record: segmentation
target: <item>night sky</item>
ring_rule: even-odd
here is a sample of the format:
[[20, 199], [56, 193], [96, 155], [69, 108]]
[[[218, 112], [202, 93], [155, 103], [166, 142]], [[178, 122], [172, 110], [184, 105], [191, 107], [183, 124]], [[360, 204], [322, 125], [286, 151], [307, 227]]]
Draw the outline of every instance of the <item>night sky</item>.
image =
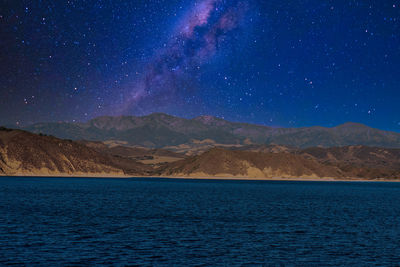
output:
[[349, 121], [358, 122], [382, 129], [400, 131], [400, 0], [297, 0], [292, 1], [264, 0], [92, 0], [34, 0], [1, 0], [0, 5], [0, 124], [23, 125], [43, 121], [85, 121], [101, 115], [143, 115], [155, 112], [163, 112], [187, 118], [208, 114], [231, 120], [283, 127], [319, 126], [333, 126]]

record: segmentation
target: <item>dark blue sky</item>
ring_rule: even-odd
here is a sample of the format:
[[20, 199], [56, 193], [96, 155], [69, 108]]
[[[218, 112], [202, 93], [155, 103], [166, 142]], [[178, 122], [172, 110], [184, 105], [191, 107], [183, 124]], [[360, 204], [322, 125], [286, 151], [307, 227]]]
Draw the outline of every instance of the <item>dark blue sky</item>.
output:
[[188, 118], [206, 114], [218, 116], [230, 120], [258, 123], [275, 126], [294, 127], [318, 125], [332, 126], [349, 121], [359, 122], [382, 129], [400, 131], [400, 1], [392, 0], [373, 1], [315, 0], [282, 1], [240, 0], [207, 0], [191, 1], [167, 0], [131, 1], [96, 0], [76, 1], [22, 1], [2, 1], [0, 6], [0, 124], [27, 124], [40, 121], [84, 121], [100, 115], [140, 115], [156, 112], [164, 112]]

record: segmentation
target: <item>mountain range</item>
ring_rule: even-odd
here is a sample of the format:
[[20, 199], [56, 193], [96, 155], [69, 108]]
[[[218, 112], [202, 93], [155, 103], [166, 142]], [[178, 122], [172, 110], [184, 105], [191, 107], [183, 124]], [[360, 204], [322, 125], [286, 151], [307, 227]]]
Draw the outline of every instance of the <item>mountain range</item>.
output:
[[336, 147], [358, 145], [391, 148], [400, 148], [400, 133], [380, 130], [357, 123], [347, 123], [331, 128], [322, 127], [282, 128], [277, 128], [246, 123], [232, 122], [211, 116], [202, 116], [191, 119], [185, 119], [161, 113], [155, 113], [150, 115], [140, 117], [132, 116], [124, 116], [114, 117], [106, 116], [96, 118], [84, 123], [38, 123], [22, 128], [27, 131], [49, 135], [64, 139], [98, 141], [108, 141], [112, 140], [125, 143], [130, 146], [139, 146], [149, 148], [168, 148], [177, 152], [187, 153], [196, 147], [199, 153], [219, 145], [223, 146], [261, 144], [274, 144], [301, 148], [316, 147]]
[[179, 153], [163, 149], [152, 149], [132, 146], [122, 141], [78, 141], [66, 140], [42, 134], [36, 134], [21, 130], [14, 130], [0, 127], [0, 175], [13, 176], [24, 176], [28, 175], [43, 176], [75, 176], [130, 177], [134, 176], [149, 177], [245, 178], [264, 179], [278, 178], [315, 179], [327, 178], [334, 179], [400, 179], [400, 149], [362, 146], [363, 145], [325, 148], [321, 147], [299, 148], [291, 146], [256, 144], [214, 147], [204, 152], [195, 153], [191, 155]]

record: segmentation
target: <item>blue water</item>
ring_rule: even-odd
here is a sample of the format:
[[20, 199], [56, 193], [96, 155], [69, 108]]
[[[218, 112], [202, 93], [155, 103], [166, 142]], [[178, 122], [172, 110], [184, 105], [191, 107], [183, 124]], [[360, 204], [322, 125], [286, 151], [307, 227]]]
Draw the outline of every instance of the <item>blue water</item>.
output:
[[400, 183], [312, 182], [205, 181], [162, 179], [86, 179], [64, 178], [0, 178], [0, 264], [23, 264], [44, 266], [102, 264], [122, 266], [135, 264], [144, 265], [243, 265], [391, 265], [400, 264]]

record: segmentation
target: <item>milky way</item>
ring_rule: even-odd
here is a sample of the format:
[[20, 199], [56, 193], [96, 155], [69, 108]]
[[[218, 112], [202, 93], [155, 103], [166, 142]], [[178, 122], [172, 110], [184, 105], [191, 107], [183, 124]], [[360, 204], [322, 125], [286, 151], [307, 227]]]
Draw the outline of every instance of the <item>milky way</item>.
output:
[[138, 113], [152, 104], [170, 103], [174, 96], [192, 90], [196, 87], [195, 80], [202, 65], [203, 65], [218, 52], [221, 44], [228, 35], [240, 26], [249, 8], [247, 3], [242, 1], [228, 4], [224, 1], [220, 0], [206, 0], [196, 2], [193, 7], [183, 18], [178, 24], [169, 40], [164, 47], [157, 50], [149, 62], [140, 78], [136, 80], [119, 111], [123, 114], [128, 110]]
[[102, 115], [143, 115], [155, 112], [163, 112], [180, 117], [191, 118], [201, 115], [212, 115], [230, 120], [284, 127], [333, 126], [349, 121], [358, 122], [377, 128], [400, 131], [400, 48], [400, 6], [397, 0], [368, 1], [364, 0], [332, 1], [310, 0], [283, 1], [249, 0], [125, 0], [43, 1], [2, 1], [0, 11], [0, 124], [12, 127], [46, 121], [86, 121]]

